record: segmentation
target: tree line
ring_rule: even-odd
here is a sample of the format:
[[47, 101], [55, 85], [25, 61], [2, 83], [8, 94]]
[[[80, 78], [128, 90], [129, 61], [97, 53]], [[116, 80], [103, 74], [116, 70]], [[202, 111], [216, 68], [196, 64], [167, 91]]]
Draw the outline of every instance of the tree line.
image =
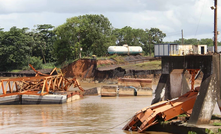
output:
[[[51, 24], [47, 24], [37, 25], [35, 29], [23, 28], [11, 27], [9, 31], [4, 31], [3, 27], [0, 30], [0, 71], [9, 71], [15, 69], [28, 69], [28, 64], [32, 64], [34, 67], [39, 69], [42, 68], [42, 64], [54, 63], [58, 65], [70, 61], [72, 61], [79, 58], [79, 54], [81, 53], [82, 57], [94, 55], [101, 56], [105, 56], [107, 53], [107, 48], [114, 45], [121, 46], [124, 44], [128, 44], [130, 46], [141, 46], [143, 49], [143, 54], [146, 55], [150, 54], [154, 52], [154, 44], [164, 43], [163, 40], [167, 35], [157, 28], [143, 29], [135, 29], [129, 26], [126, 26], [122, 28], [114, 28], [109, 20], [105, 16], [101, 15], [91, 15], [87, 14], [70, 18], [67, 19], [65, 23], [57, 27], [52, 26]], [[196, 39], [185, 39], [184, 43], [191, 44], [201, 44], [212, 45], [211, 40], [209, 39], [201, 39], [200, 41]], [[180, 44], [181, 40], [177, 40], [173, 42]], [[168, 43], [172, 43], [172, 42], [165, 42]]]
[[[188, 45], [186, 44], [198, 45], [202, 45], [213, 46], [214, 44], [213, 45], [213, 40], [210, 38], [204, 38], [199, 40], [195, 38], [187, 39], [183, 39], [183, 41], [182, 41], [181, 37], [179, 40], [176, 40], [172, 42], [163, 42], [166, 43], [170, 43], [181, 44]], [[220, 45], [221, 47], [221, 42], [217, 42], [219, 47]]]

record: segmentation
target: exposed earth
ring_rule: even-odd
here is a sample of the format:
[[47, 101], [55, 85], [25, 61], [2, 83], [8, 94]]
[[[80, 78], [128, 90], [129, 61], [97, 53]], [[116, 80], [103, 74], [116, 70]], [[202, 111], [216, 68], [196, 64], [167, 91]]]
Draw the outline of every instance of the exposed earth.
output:
[[[62, 68], [62, 70], [63, 74], [67, 77], [74, 77], [82, 81], [96, 83], [104, 82], [107, 83], [115, 83], [117, 82], [117, 78], [123, 77], [132, 78], [149, 78], [153, 79], [153, 84], [157, 84], [158, 82], [161, 70], [161, 59], [152, 57], [146, 57], [139, 55], [135, 56], [112, 56], [112, 58], [108, 58], [104, 57], [105, 58], [91, 59], [80, 59]], [[49, 74], [53, 69], [41, 69], [40, 72]], [[18, 73], [36, 73], [32, 70], [26, 70], [25, 71], [21, 71]], [[195, 82], [195, 84], [200, 84], [203, 74], [201, 74], [199, 78]], [[187, 72], [185, 75], [187, 79], [187, 82], [190, 77], [190, 76]], [[154, 71], [154, 70], [159, 72], [152, 72]], [[151, 72], [147, 72], [149, 71], [153, 71]]]

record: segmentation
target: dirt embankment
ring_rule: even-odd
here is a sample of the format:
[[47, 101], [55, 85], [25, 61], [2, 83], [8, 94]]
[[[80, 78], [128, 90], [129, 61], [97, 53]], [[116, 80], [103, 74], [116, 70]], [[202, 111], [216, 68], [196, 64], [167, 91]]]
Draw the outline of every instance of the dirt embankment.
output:
[[116, 63], [116, 61], [112, 60], [97, 60], [97, 66], [101, 66], [105, 65], [106, 66], [111, 65], [115, 65]]
[[121, 64], [117, 64], [120, 63], [116, 60], [106, 60], [86, 59], [81, 59], [70, 64], [62, 69], [62, 71], [65, 75], [65, 77], [74, 77], [80, 79], [91, 78], [94, 80], [102, 81], [110, 79], [116, 79], [121, 77], [134, 78], [152, 78], [157, 75], [161, 73], [161, 70], [133, 70], [127, 69], [127, 70], [120, 67], [123, 64], [133, 64], [138, 61], [144, 62], [145, 60], [147, 61], [150, 59], [144, 58], [141, 56], [134, 56], [132, 59], [132, 56], [121, 58]]
[[62, 67], [62, 71], [66, 78], [67, 77], [84, 78], [89, 78], [93, 77], [95, 69], [96, 69], [97, 65], [97, 60], [93, 59], [82, 59], [78, 60], [68, 65], [63, 68]]

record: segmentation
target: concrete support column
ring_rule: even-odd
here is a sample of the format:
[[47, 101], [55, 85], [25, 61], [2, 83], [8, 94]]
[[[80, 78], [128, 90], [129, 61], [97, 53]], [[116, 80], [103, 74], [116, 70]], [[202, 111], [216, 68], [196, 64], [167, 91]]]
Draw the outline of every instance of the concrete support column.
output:
[[172, 99], [180, 96], [188, 92], [189, 90], [190, 92], [190, 89], [187, 82], [185, 77], [184, 74], [185, 74], [184, 69], [174, 69], [170, 74], [169, 79], [170, 79], [169, 83], [167, 83], [165, 94], [165, 100], [168, 99]]
[[220, 90], [220, 82], [219, 78], [220, 64], [220, 60], [219, 55], [213, 55], [212, 60], [212, 70], [211, 72], [205, 71], [203, 72], [204, 74], [200, 87], [200, 91], [199, 92], [193, 108], [192, 113], [192, 114], [188, 123], [193, 124], [208, 124], [210, 121], [215, 105], [217, 101], [217, 95]]
[[170, 74], [170, 83], [167, 83], [171, 85], [166, 87], [169, 87], [166, 89], [165, 98], [166, 99], [170, 99], [175, 98], [181, 96], [182, 84], [182, 77], [183, 69], [174, 69]]
[[165, 87], [168, 80], [169, 74], [162, 74], [160, 77], [157, 87], [155, 91], [155, 96], [151, 103], [152, 104], [154, 104], [162, 100], [161, 93], [163, 92], [163, 88]]
[[[183, 69], [176, 69], [178, 70], [173, 70], [172, 73], [168, 74], [162, 74], [160, 78], [159, 82], [155, 91], [155, 97], [152, 101], [152, 104], [156, 103], [162, 100], [162, 99], [164, 95], [164, 98], [165, 100], [170, 99], [172, 99], [180, 96], [184, 94], [189, 91], [190, 91], [190, 89], [187, 82], [185, 76], [184, 78], [184, 73], [185, 73]], [[162, 96], [163, 90], [165, 87], [165, 94]]]
[[182, 75], [182, 84], [181, 89], [182, 87], [181, 91], [181, 95], [182, 95], [188, 92], [189, 90], [190, 92], [190, 88], [188, 82], [186, 81], [186, 77], [184, 76], [185, 72], [183, 72]]
[[221, 70], [220, 72], [221, 68], [221, 54], [219, 57], [219, 69], [217, 73], [218, 75], [219, 73], [218, 77], [219, 81], [219, 90], [217, 92], [217, 102], [221, 113], [221, 77], [220, 79], [221, 75]]
[[197, 98], [194, 105], [190, 119], [188, 123], [191, 124], [208, 124], [211, 118], [214, 108], [216, 101], [216, 92], [215, 85], [217, 82], [217, 80], [214, 75], [205, 75], [205, 73], [202, 82], [200, 86], [200, 90], [198, 94]]

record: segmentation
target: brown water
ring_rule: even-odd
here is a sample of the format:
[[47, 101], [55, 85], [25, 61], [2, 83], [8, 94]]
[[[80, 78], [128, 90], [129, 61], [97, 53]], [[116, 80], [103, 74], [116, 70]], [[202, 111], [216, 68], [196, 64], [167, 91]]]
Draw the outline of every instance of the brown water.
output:
[[[80, 133], [78, 134], [92, 133], [96, 134], [99, 133], [130, 134], [135, 132], [122, 131], [122, 129], [128, 119], [132, 117], [134, 113], [144, 107], [148, 106], [152, 98], [150, 97], [120, 97], [102, 98], [98, 96], [89, 96], [77, 101], [60, 105], [4, 105], [0, 106], [0, 133], [45, 133], [43, 134], [52, 133]], [[153, 134], [155, 132], [147, 132]]]
[[[76, 101], [65, 104], [57, 105], [0, 105], [0, 133], [37, 133], [48, 134], [55, 133], [92, 134], [101, 134], [105, 133], [116, 134], [136, 134], [136, 132], [131, 132], [122, 130], [123, 127], [134, 114], [136, 112], [150, 105], [153, 96], [147, 97], [106, 97], [106, 98], [98, 96], [85, 96], [84, 98]], [[216, 104], [214, 112], [216, 114], [221, 114]], [[167, 134], [169, 133], [157, 132], [145, 132], [151, 134]]]

